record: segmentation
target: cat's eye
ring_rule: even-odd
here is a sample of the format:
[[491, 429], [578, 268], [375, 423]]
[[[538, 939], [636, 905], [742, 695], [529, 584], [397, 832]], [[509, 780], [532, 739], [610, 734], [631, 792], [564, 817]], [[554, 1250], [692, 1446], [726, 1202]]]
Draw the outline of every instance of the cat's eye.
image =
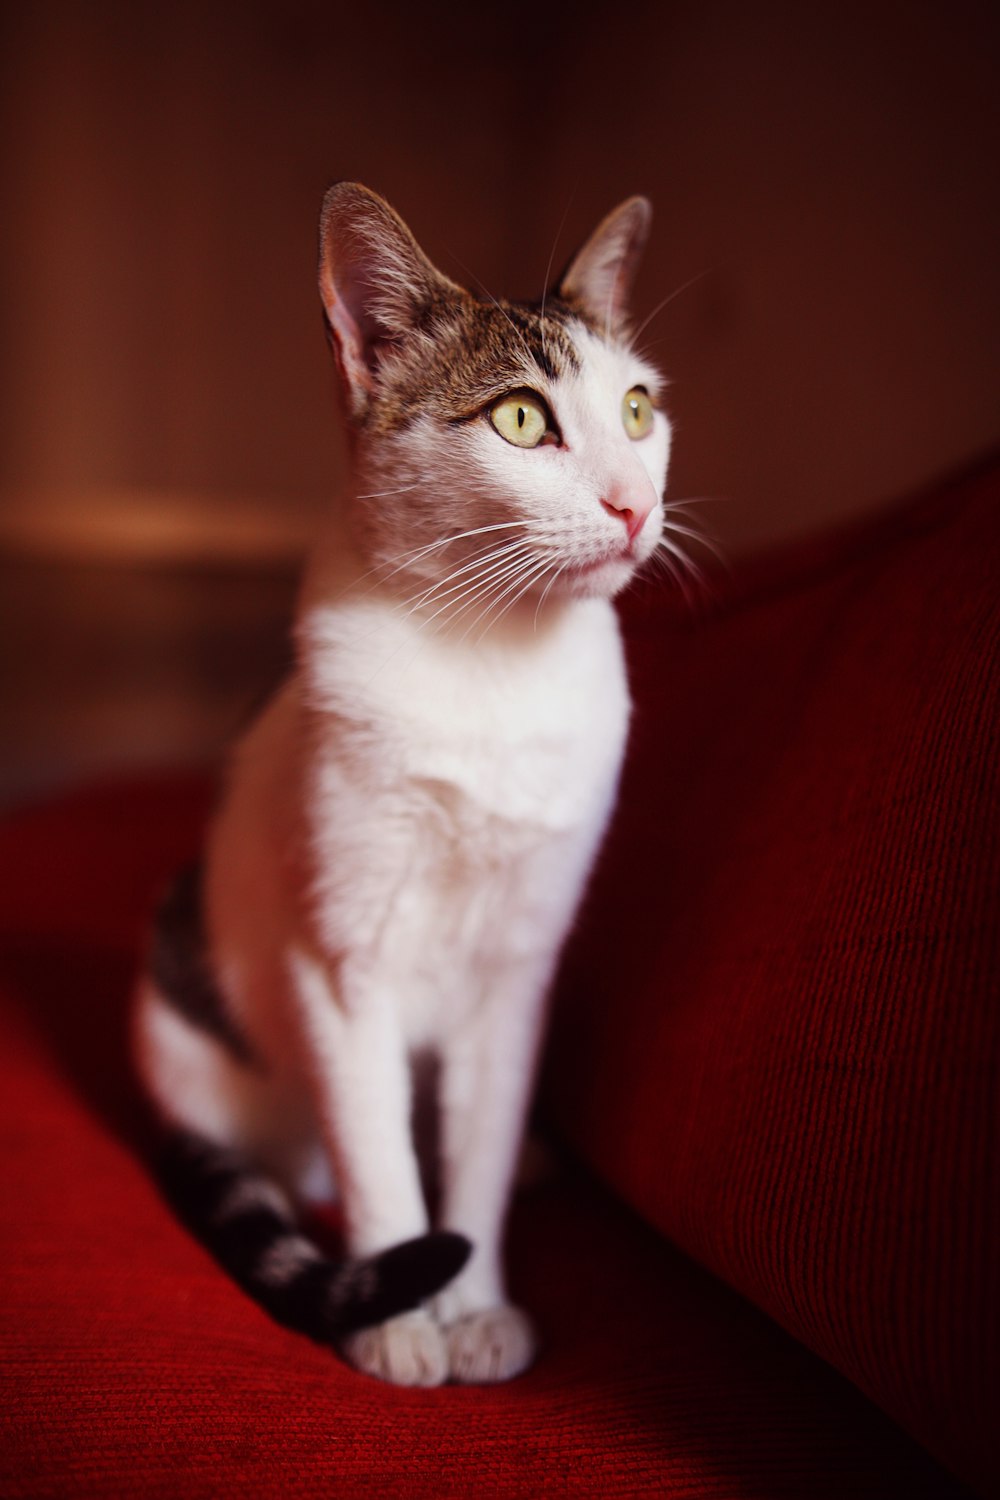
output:
[[627, 435], [634, 440], [640, 439], [649, 433], [653, 425], [653, 407], [647, 390], [641, 386], [635, 386], [626, 393], [622, 403], [622, 419]]
[[524, 391], [504, 396], [489, 409], [489, 420], [500, 436], [513, 445], [526, 448], [535, 448], [548, 436], [553, 436], [553, 426], [548, 410], [542, 401], [531, 393]]

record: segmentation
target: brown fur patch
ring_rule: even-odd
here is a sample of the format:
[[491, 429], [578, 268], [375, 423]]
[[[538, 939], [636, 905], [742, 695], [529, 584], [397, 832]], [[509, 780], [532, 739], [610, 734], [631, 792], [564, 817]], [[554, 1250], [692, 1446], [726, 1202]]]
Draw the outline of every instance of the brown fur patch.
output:
[[468, 419], [511, 390], [521, 387], [538, 388], [579, 369], [579, 358], [568, 327], [574, 321], [585, 322], [576, 308], [552, 298], [543, 309], [528, 304], [480, 301], [468, 294], [457, 296], [442, 295], [427, 305], [413, 335], [395, 346], [380, 368], [376, 394], [365, 422], [370, 431], [385, 435], [403, 428], [420, 413], [444, 423]]

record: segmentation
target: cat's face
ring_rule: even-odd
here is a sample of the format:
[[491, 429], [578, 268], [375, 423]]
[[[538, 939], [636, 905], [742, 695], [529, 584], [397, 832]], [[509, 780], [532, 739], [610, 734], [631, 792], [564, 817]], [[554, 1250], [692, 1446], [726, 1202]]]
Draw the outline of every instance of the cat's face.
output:
[[325, 252], [321, 283], [355, 434], [356, 491], [351, 520], [366, 559], [402, 596], [442, 620], [486, 618], [528, 602], [562, 594], [611, 596], [623, 587], [659, 543], [670, 435], [657, 372], [630, 347], [624, 325], [624, 298], [649, 216], [643, 200], [630, 200], [601, 226], [573, 262], [556, 292], [537, 308], [475, 299], [431, 267], [394, 213], [366, 190], [343, 184], [328, 195], [324, 219]]

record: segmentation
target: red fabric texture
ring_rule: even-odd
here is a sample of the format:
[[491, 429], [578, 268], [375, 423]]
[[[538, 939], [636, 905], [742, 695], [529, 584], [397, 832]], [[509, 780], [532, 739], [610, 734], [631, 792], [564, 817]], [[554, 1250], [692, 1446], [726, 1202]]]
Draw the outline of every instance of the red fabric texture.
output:
[[[987, 674], [995, 630], [997, 480], [981, 476], [831, 554], [793, 563], [698, 618], [647, 594], [629, 609], [637, 715], [622, 808], [564, 977], [545, 1090], [546, 1107], [576, 1151], [656, 1228], [647, 1227], [585, 1176], [570, 1174], [518, 1201], [512, 1223], [513, 1288], [540, 1319], [546, 1347], [536, 1368], [507, 1387], [410, 1393], [355, 1376], [326, 1351], [280, 1329], [233, 1287], [167, 1212], [135, 1154], [139, 1117], [124, 1054], [125, 1005], [144, 917], [159, 886], [197, 847], [209, 803], [205, 787], [184, 779], [90, 791], [22, 814], [0, 828], [0, 1178], [6, 1221], [0, 1244], [0, 1492], [6, 1496], [637, 1495], [813, 1500], [955, 1497], [967, 1492], [855, 1388], [866, 1392], [987, 1496], [1000, 1476], [989, 1420], [998, 1409], [997, 942], [989, 864], [995, 683]], [[764, 1309], [764, 1314], [669, 1246], [659, 1229]]]
[[641, 596], [627, 614], [637, 714], [618, 818], [564, 974], [548, 1073], [547, 1105], [572, 1147], [646, 1219], [838, 1368], [939, 1455], [990, 1494], [1000, 1491], [1000, 1006], [996, 751], [1000, 552], [1000, 475], [995, 468], [966, 478], [826, 547], [801, 549], [744, 582], [700, 615], [681, 612], [664, 596]]
[[0, 1172], [6, 1220], [0, 1248], [2, 1355], [0, 1365], [0, 1491], [8, 1500], [102, 1496], [408, 1497], [651, 1496], [773, 1499], [958, 1500], [967, 1493], [851, 1386], [752, 1307], [688, 1261], [587, 1179], [570, 1172], [518, 1200], [510, 1233], [513, 1288], [539, 1317], [545, 1348], [536, 1368], [508, 1386], [410, 1393], [355, 1375], [325, 1350], [276, 1326], [226, 1279], [165, 1209], [134, 1150], [139, 1120], [125, 1062], [125, 1013], [138, 933], [160, 881], [196, 847], [207, 803], [202, 788], [181, 782], [94, 791], [21, 816], [0, 830], [0, 1109], [4, 1128]]

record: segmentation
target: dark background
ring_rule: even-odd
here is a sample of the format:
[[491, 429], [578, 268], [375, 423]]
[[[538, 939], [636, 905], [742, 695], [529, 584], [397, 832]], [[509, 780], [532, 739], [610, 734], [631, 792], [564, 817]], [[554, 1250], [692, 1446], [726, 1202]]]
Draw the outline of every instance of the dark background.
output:
[[999, 7], [991, 3], [708, 3], [442, 7], [281, 3], [134, 5], [41, 1], [0, 11], [0, 410], [0, 800], [15, 801], [84, 774], [212, 759], [281, 664], [296, 564], [345, 464], [315, 286], [316, 215], [329, 180], [356, 177], [386, 194], [447, 273], [496, 293], [533, 296], [608, 207], [635, 190], [650, 194], [656, 209], [653, 240], [636, 289], [640, 320], [674, 292], [642, 337], [671, 378], [676, 435], [671, 497], [709, 497], [704, 520], [731, 557], [858, 515], [985, 453], [1000, 440]]

